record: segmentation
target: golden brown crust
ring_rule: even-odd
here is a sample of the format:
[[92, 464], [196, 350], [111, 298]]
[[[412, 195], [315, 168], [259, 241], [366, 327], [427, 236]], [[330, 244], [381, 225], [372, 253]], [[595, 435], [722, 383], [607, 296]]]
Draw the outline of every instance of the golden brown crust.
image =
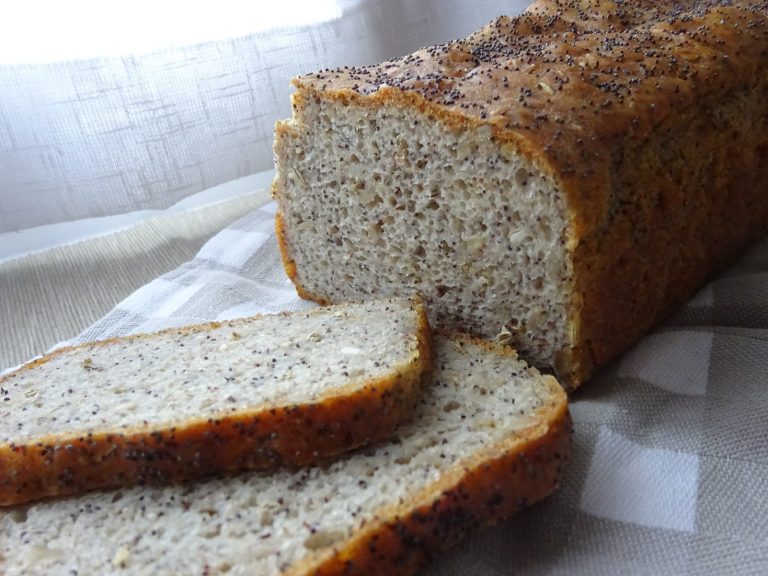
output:
[[[389, 574], [413, 574], [437, 552], [454, 545], [472, 531], [498, 522], [513, 513], [543, 498], [556, 489], [571, 450], [571, 422], [565, 393], [553, 378], [547, 376], [552, 400], [537, 413], [542, 422], [529, 428], [517, 431], [501, 442], [446, 472], [429, 490], [415, 496], [412, 501], [400, 503], [381, 510], [375, 520], [367, 523], [351, 540], [339, 545], [319, 559], [293, 567], [287, 573], [292, 575], [311, 574], [315, 576]], [[494, 346], [496, 354], [501, 349]]]
[[571, 251], [574, 271], [569, 329], [573, 336], [571, 358], [561, 377], [574, 388], [680, 305], [712, 272], [768, 229], [768, 48], [768, 1], [756, 0], [680, 2], [676, 1], [538, 0], [521, 17], [499, 19], [464, 40], [433, 47], [376, 66], [317, 72], [295, 80], [294, 112], [299, 118], [306, 100], [319, 97], [364, 106], [392, 105], [412, 108], [459, 130], [488, 125], [498, 143], [525, 157], [560, 185], [568, 204], [567, 250]]
[[[224, 414], [208, 419], [192, 419], [158, 427], [147, 426], [115, 431], [92, 432], [79, 436], [52, 435], [18, 444], [0, 444], [0, 505], [7, 506], [42, 498], [75, 493], [91, 489], [137, 484], [170, 484], [217, 473], [248, 469], [268, 470], [283, 466], [303, 466], [318, 462], [348, 450], [388, 437], [409, 415], [420, 394], [422, 381], [432, 372], [431, 334], [425, 311], [418, 298], [413, 298], [419, 314], [418, 353], [392, 375], [337, 391], [303, 405], [265, 405], [251, 410]], [[26, 370], [65, 352], [70, 348], [59, 350], [22, 368]], [[180, 332], [206, 330], [219, 322], [183, 328]], [[95, 345], [148, 337], [152, 335], [139, 335], [99, 342]]]

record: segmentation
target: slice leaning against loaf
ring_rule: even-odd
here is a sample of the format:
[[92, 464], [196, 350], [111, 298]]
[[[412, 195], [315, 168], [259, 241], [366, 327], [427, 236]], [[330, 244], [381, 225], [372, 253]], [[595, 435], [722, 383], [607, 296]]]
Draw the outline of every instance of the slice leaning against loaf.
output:
[[538, 0], [519, 17], [501, 17], [465, 39], [423, 49], [380, 65], [321, 71], [294, 79], [293, 118], [277, 124], [275, 141], [277, 229], [286, 270], [303, 296], [327, 303], [414, 291], [424, 295], [434, 327], [451, 327], [489, 338], [503, 333], [527, 360], [542, 368], [553, 369], [565, 386], [576, 387], [683, 303], [716, 270], [768, 230], [768, 6], [767, 0], [633, 1]]
[[168, 330], [154, 334], [126, 337], [59, 350], [0, 379], [0, 504], [7, 505], [94, 488], [137, 483], [168, 483], [227, 470], [307, 464], [388, 436], [409, 413], [420, 391], [420, 383], [431, 368], [431, 338], [424, 308], [418, 298], [347, 305]]
[[143, 487], [36, 504], [0, 512], [0, 572], [7, 574], [196, 574], [260, 575], [293, 574], [410, 574], [439, 549], [454, 544], [469, 531], [494, 522], [554, 491], [570, 451], [570, 424], [565, 393], [551, 376], [543, 376], [517, 359], [511, 349], [458, 337], [435, 336], [435, 368], [433, 381], [417, 404], [412, 421], [399, 427], [396, 440], [364, 448], [324, 466], [267, 474], [254, 472], [184, 487]]

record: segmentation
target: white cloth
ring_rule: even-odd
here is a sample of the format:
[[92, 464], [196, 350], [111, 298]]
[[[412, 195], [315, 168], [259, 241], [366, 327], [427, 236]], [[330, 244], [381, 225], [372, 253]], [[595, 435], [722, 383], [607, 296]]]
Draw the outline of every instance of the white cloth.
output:
[[[572, 398], [574, 454], [558, 492], [499, 526], [473, 536], [460, 547], [436, 560], [426, 571], [431, 575], [502, 574], [590, 575], [639, 574], [768, 574], [768, 314], [768, 242], [767, 238], [705, 288], [663, 326], [581, 388]], [[273, 203], [224, 229], [203, 247], [195, 259], [138, 290], [78, 338], [84, 341], [198, 322], [312, 306], [298, 298], [281, 265], [273, 230]]]

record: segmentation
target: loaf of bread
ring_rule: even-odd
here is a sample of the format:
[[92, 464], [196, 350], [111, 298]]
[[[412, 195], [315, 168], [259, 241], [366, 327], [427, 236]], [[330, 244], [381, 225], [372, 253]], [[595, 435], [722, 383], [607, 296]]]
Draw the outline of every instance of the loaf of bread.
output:
[[277, 124], [275, 147], [277, 172], [273, 190], [279, 206], [277, 226], [285, 267], [302, 296], [326, 303], [416, 290], [424, 295], [434, 322], [509, 341], [539, 367], [553, 369], [567, 385], [574, 388], [682, 304], [710, 275], [768, 228], [768, 1], [638, 1], [539, 0], [518, 18], [502, 17], [463, 40], [427, 48], [375, 66], [327, 70], [294, 79], [293, 118]]
[[421, 391], [421, 382], [431, 369], [431, 336], [420, 298], [377, 301], [169, 330], [150, 335], [132, 336], [59, 350], [0, 379], [0, 506], [93, 488], [138, 483], [169, 483], [226, 470], [305, 465], [388, 436], [410, 412]]
[[565, 393], [551, 376], [542, 376], [521, 362], [509, 348], [466, 340], [435, 336], [435, 378], [417, 404], [412, 421], [399, 427], [396, 440], [347, 454], [328, 465], [271, 474], [254, 472], [187, 486], [134, 488], [24, 506], [0, 512], [0, 572], [7, 575], [60, 574], [221, 574], [236, 575], [313, 574], [411, 574], [436, 550], [454, 544], [469, 531], [490, 523], [546, 496], [556, 487], [570, 450], [570, 424]]

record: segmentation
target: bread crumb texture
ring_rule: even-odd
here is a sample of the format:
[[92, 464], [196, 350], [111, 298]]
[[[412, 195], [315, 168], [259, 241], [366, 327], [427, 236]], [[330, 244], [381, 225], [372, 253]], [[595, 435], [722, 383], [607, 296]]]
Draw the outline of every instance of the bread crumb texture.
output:
[[408, 574], [438, 548], [454, 542], [471, 529], [492, 522], [554, 490], [569, 451], [570, 431], [565, 395], [557, 383], [523, 364], [509, 351], [460, 338], [451, 340], [438, 337], [435, 345], [437, 360], [433, 383], [416, 408], [415, 418], [400, 429], [396, 440], [360, 450], [325, 466], [274, 474], [252, 473], [180, 487], [136, 488], [20, 507], [0, 512], [0, 570], [5, 574], [129, 573], [134, 574], [250, 574], [359, 573], [386, 568]]

